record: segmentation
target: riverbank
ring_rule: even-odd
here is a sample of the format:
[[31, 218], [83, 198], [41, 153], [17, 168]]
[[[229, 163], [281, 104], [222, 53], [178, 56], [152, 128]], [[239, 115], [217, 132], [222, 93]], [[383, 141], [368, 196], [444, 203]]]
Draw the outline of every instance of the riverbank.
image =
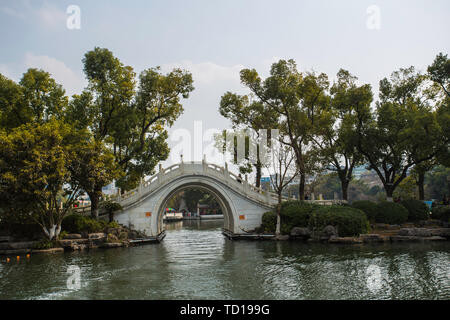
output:
[[26, 254], [49, 253], [57, 253], [98, 249], [107, 249], [134, 246], [151, 243], [159, 243], [165, 236], [165, 231], [156, 237], [145, 237], [138, 232], [122, 227], [118, 228], [110, 228], [106, 230], [107, 232], [90, 233], [80, 234], [75, 233], [71, 234], [66, 234], [59, 240], [54, 241], [51, 248], [42, 248], [41, 241], [15, 241], [10, 237], [0, 237], [0, 255], [17, 255]]
[[[314, 232], [306, 228], [294, 227], [289, 235], [282, 235], [250, 233], [243, 235], [234, 235], [223, 229], [223, 234], [228, 238], [234, 240], [264, 240], [287, 241], [301, 241], [307, 243], [352, 244], [386, 243], [405, 242], [415, 242], [450, 241], [450, 228], [445, 228], [437, 225], [426, 227], [417, 227], [411, 224], [405, 224], [401, 226], [384, 224], [376, 224], [370, 233], [362, 234], [357, 237], [339, 237], [337, 228], [332, 226], [327, 226], [319, 232]], [[106, 232], [83, 234], [68, 234], [64, 235], [63, 239], [55, 241], [55, 247], [51, 248], [38, 248], [40, 241], [10, 241], [7, 236], [0, 238], [0, 255], [11, 256], [27, 254], [48, 253], [61, 253], [65, 252], [117, 248], [156, 243], [161, 242], [165, 236], [165, 231], [156, 237], [144, 237], [135, 231], [129, 230], [124, 227], [110, 229]]]
[[326, 226], [322, 231], [312, 231], [307, 228], [294, 227], [291, 231], [289, 235], [279, 235], [279, 236], [264, 234], [258, 234], [250, 235], [246, 238], [261, 239], [268, 239], [280, 241], [293, 240], [311, 242], [318, 242], [334, 244], [354, 244], [377, 243], [412, 242], [443, 241], [450, 241], [450, 228], [444, 228], [439, 226], [419, 227], [409, 224], [401, 226], [395, 225], [379, 224], [369, 233], [360, 235], [356, 237], [342, 237], [338, 236], [338, 231], [336, 227], [332, 226]]

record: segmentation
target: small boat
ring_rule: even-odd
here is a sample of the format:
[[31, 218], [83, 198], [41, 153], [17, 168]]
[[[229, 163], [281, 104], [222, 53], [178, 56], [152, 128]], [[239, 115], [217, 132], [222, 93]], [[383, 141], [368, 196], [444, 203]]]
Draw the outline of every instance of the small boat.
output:
[[168, 222], [178, 221], [183, 220], [183, 213], [179, 212], [166, 212], [163, 218], [163, 221]]

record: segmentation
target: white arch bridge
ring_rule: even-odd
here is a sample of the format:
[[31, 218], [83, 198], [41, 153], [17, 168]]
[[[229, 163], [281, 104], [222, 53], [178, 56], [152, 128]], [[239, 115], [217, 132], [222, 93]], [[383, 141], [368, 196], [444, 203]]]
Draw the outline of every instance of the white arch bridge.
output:
[[[274, 209], [277, 202], [277, 194], [265, 191], [250, 184], [245, 180], [228, 171], [227, 165], [221, 167], [203, 160], [202, 162], [182, 162], [163, 169], [160, 164], [159, 172], [147, 180], [142, 182], [138, 187], [121, 195], [114, 196], [110, 199], [120, 204], [124, 210], [115, 213], [114, 220], [121, 224], [142, 232], [151, 239], [161, 240], [164, 236], [163, 215], [169, 199], [178, 192], [193, 187], [205, 190], [214, 195], [220, 206], [224, 215], [224, 222], [223, 233], [232, 238], [245, 236], [251, 234], [253, 230], [260, 226], [263, 213]], [[84, 207], [76, 211], [88, 212], [88, 208]], [[333, 202], [325, 200], [326, 204]]]

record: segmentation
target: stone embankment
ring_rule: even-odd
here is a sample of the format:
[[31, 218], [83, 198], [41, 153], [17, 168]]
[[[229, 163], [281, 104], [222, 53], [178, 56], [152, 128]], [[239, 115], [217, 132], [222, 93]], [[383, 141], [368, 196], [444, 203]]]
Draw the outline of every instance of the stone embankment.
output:
[[312, 231], [307, 228], [294, 227], [291, 231], [289, 235], [281, 235], [277, 237], [273, 237], [274, 240], [298, 240], [310, 242], [322, 242], [338, 244], [355, 244], [378, 243], [409, 242], [444, 241], [450, 240], [450, 228], [444, 228], [436, 226], [432, 227], [416, 227], [409, 225], [397, 226], [399, 225], [375, 225], [372, 232], [368, 234], [362, 234], [358, 237], [340, 237], [337, 228], [333, 226], [327, 226], [323, 229], [319, 231]]
[[65, 234], [61, 239], [54, 242], [55, 247], [46, 249], [39, 248], [39, 241], [14, 241], [14, 239], [10, 237], [0, 237], [0, 255], [17, 255], [24, 254], [47, 253], [58, 253], [62, 252], [88, 250], [100, 248], [110, 248], [127, 247], [129, 246], [148, 242], [143, 235], [136, 231], [130, 230], [121, 226], [120, 228], [108, 228], [102, 232], [98, 233], [70, 234]]

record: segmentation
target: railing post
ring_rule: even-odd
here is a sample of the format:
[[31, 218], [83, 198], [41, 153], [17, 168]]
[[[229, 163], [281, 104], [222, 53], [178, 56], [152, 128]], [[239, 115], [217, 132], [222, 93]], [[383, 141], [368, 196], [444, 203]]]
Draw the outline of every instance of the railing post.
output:
[[162, 168], [162, 164], [159, 164], [159, 169], [158, 176], [159, 184], [162, 184], [164, 175], [164, 169]]
[[183, 174], [184, 172], [184, 167], [183, 156], [181, 153], [180, 158], [180, 174]]
[[245, 178], [245, 180], [243, 182], [243, 186], [244, 194], [247, 194], [249, 189], [248, 181], [248, 177], [246, 173]]
[[226, 161], [225, 163], [224, 172], [224, 176], [227, 181], [229, 176], [228, 171], [228, 165]]
[[206, 154], [204, 154], [202, 160], [202, 169], [205, 174], [207, 170]]

